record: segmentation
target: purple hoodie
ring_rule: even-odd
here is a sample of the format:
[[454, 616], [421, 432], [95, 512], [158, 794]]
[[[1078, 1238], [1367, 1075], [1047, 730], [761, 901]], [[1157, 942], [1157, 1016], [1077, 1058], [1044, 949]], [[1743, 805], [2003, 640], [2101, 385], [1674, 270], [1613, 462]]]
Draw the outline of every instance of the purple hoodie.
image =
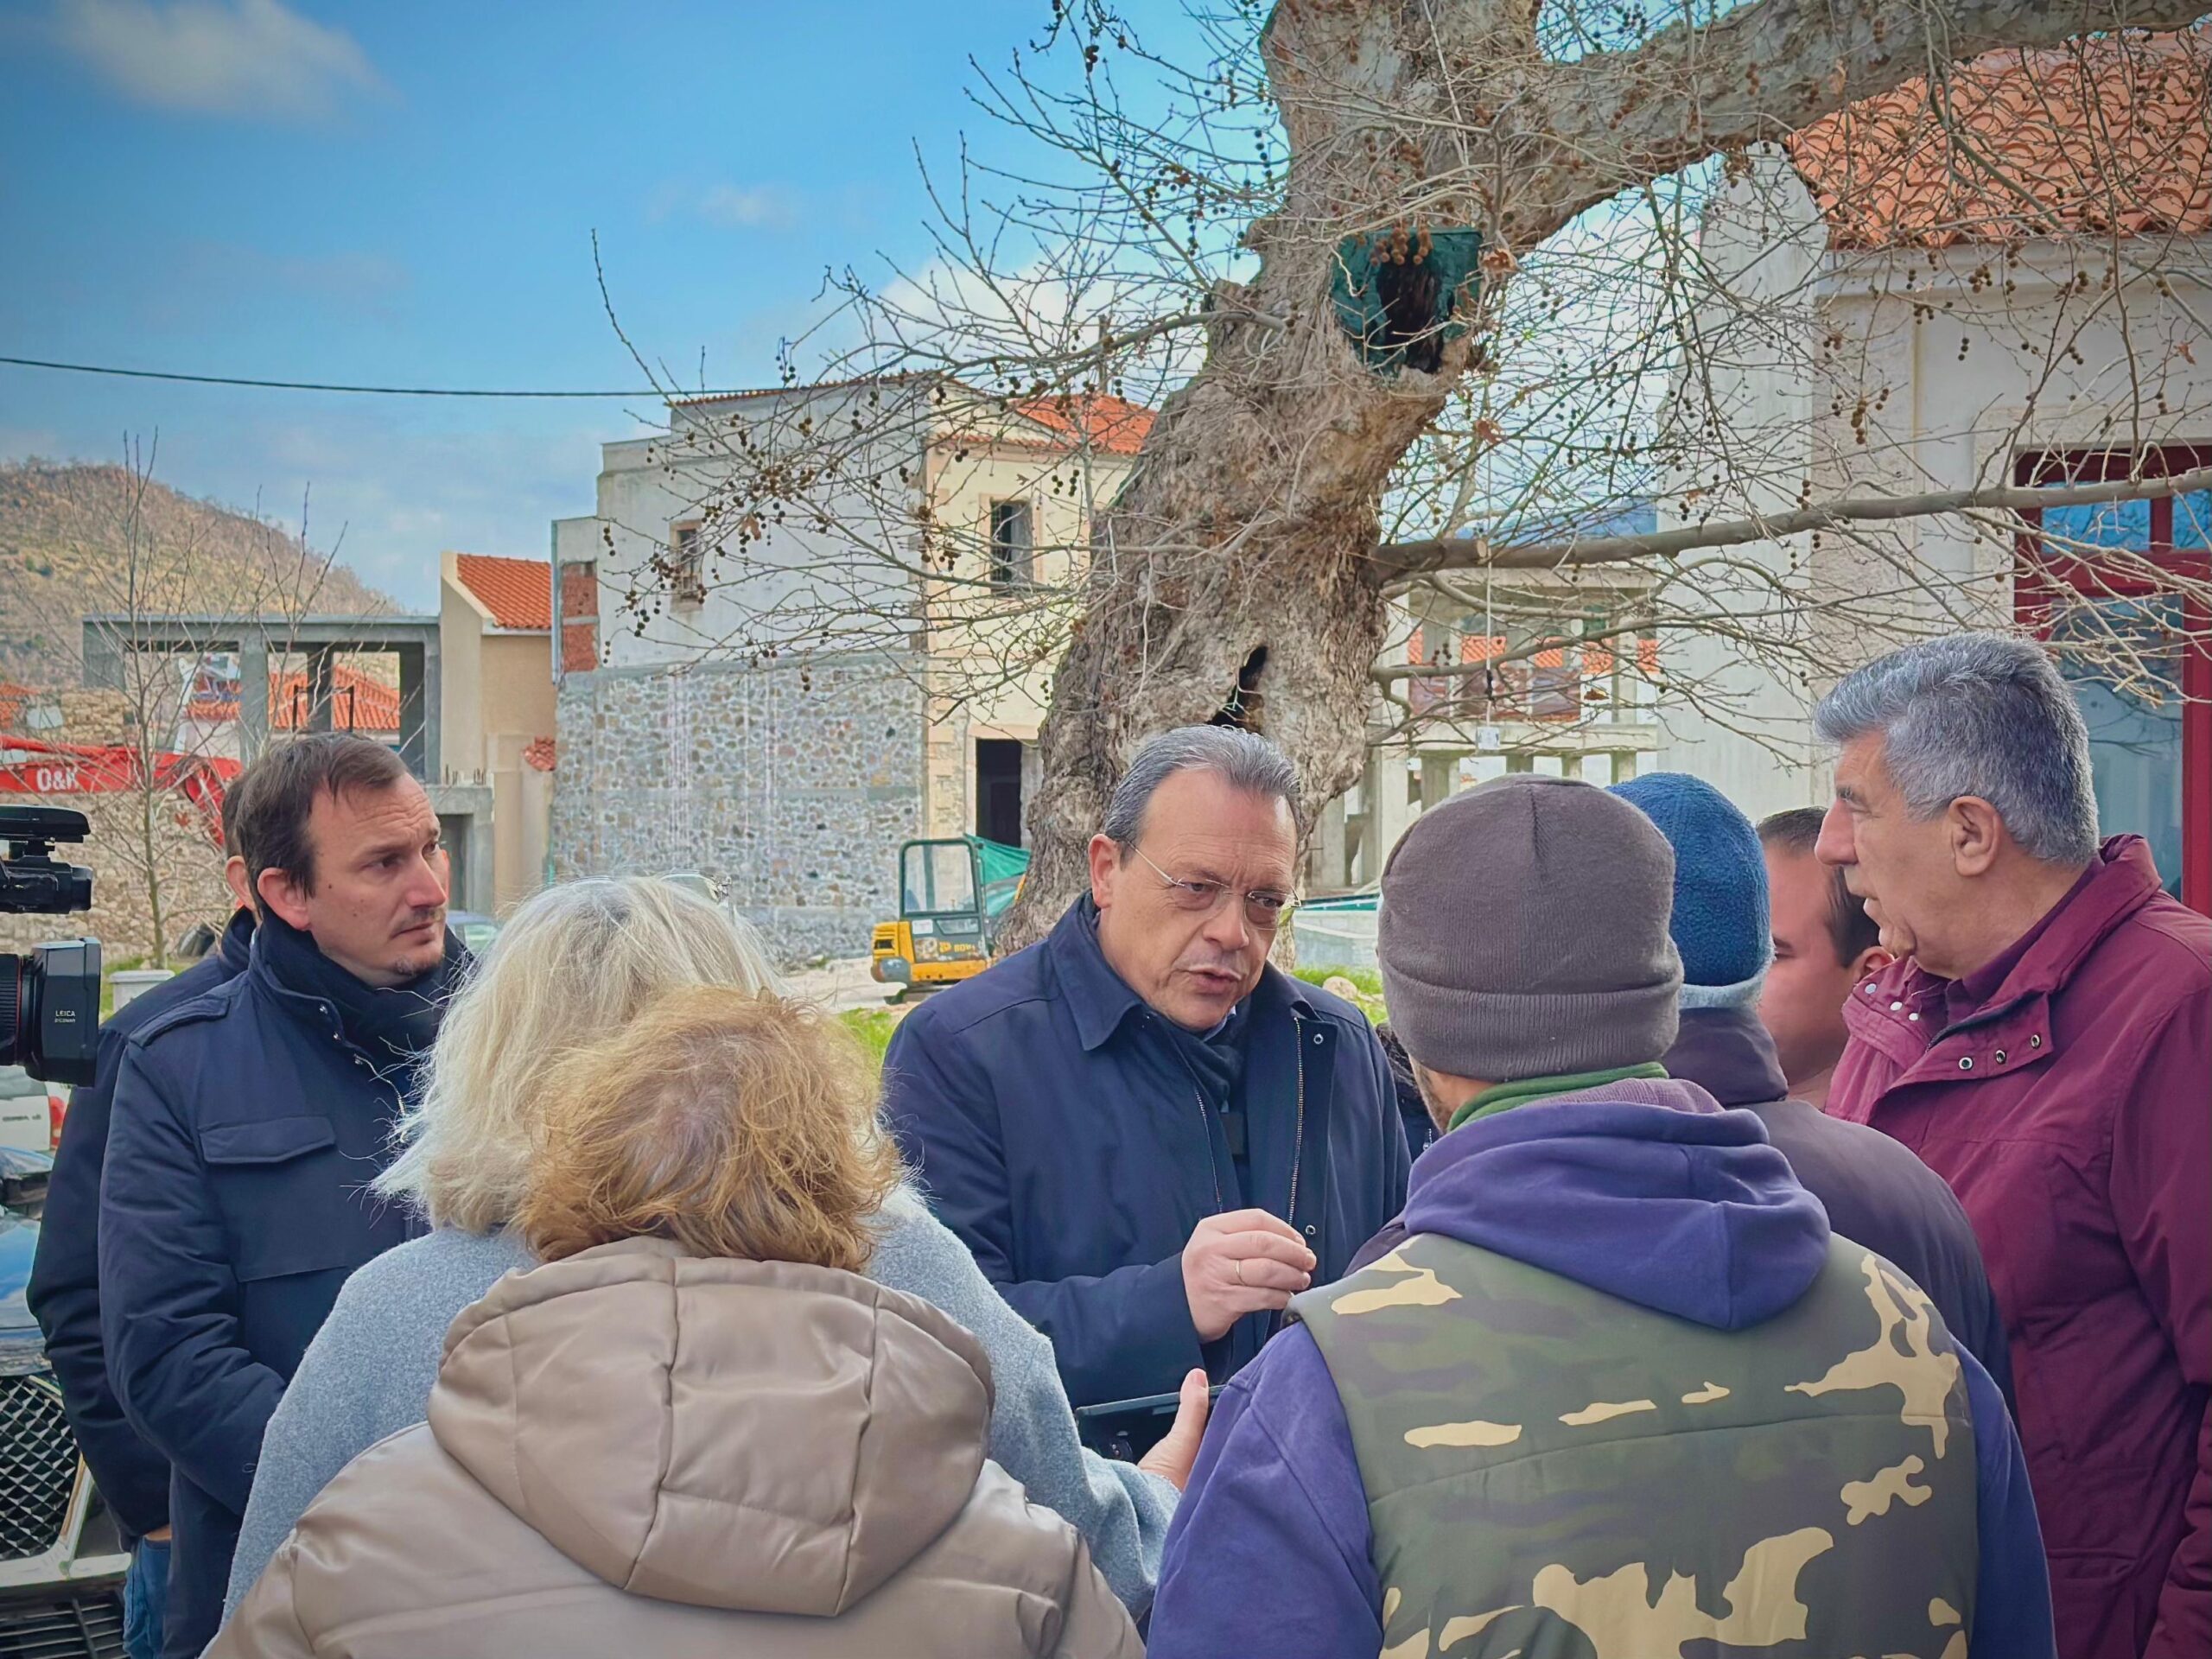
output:
[[[1625, 1081], [1472, 1120], [1439, 1141], [1414, 1163], [1404, 1222], [1408, 1232], [1438, 1232], [1567, 1276], [1605, 1293], [1718, 1329], [1746, 1329], [1790, 1306], [1809, 1287], [1827, 1256], [1828, 1223], [1751, 1111], [1723, 1110], [1702, 1090], [1679, 1081]], [[1365, 1494], [1337, 1390], [1310, 1333], [1293, 1325], [1223, 1391], [1169, 1536], [1147, 1643], [1150, 1659], [1216, 1659], [1247, 1653], [1281, 1659], [1370, 1659], [1380, 1651], [1382, 1624]], [[1980, 1561], [1971, 1659], [2037, 1659], [2053, 1651], [2047, 1571], [2018, 1441], [1998, 1389], [1971, 1355], [1961, 1351], [1976, 1442]]]

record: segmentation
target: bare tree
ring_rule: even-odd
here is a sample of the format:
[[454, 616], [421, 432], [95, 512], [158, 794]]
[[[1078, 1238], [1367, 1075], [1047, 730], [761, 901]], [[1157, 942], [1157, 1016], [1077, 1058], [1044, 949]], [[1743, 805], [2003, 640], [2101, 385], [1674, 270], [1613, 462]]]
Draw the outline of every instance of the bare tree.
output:
[[[772, 515], [814, 511], [826, 537], [807, 580], [778, 588], [777, 651], [861, 615], [977, 669], [1025, 672], [1056, 650], [1023, 925], [1033, 934], [1082, 887], [1086, 842], [1135, 744], [1163, 727], [1226, 717], [1261, 726], [1294, 757], [1313, 806], [1354, 783], [1377, 735], [1488, 721], [1514, 671], [1567, 652], [1756, 731], [1736, 661], [1808, 687], [1889, 640], [1987, 617], [2015, 581], [2097, 556], [2116, 594], [2130, 561], [2069, 530], [2070, 510], [2205, 487], [2202, 464], [2020, 479], [2010, 463], [2050, 429], [2037, 400], [2088, 365], [2104, 378], [2110, 447], [2139, 455], [2206, 419], [2202, 384], [2176, 367], [2211, 349], [2202, 238], [2163, 233], [2094, 86], [2152, 77], [2201, 127], [2206, 115], [2203, 36], [2145, 39], [2197, 21], [2195, 0], [1701, 0], [1656, 11], [1593, 0], [1284, 0], [1275, 6], [1192, 0], [1190, 49], [1162, 54], [1104, 0], [1077, 0], [1007, 73], [979, 73], [976, 99], [1046, 158], [1020, 177], [963, 159], [957, 181], [931, 181], [938, 257], [882, 283], [839, 276], [836, 315], [793, 353], [881, 406], [772, 399], [777, 419], [683, 439], [731, 448], [738, 543]], [[922, 423], [1013, 423], [1118, 396], [1159, 407], [1128, 480], [1089, 516], [1062, 582], [1023, 594], [1020, 625], [965, 529], [928, 524], [883, 463]], [[2007, 353], [2028, 395], [1961, 417], [1956, 436], [1980, 457], [1971, 488], [1933, 479], [1890, 411], [1878, 359], [1887, 331], [1940, 318], [1972, 349]], [[1853, 158], [1897, 147], [1873, 101], [1910, 87], [1910, 164], [1944, 171], [1936, 217], [1855, 270], [1873, 300], [1857, 334], [1836, 327], [1824, 299], [1840, 276], [1803, 245], [1879, 214], [1891, 177], [1854, 178]], [[1976, 145], [1970, 60], [2072, 42], [2024, 66], [2028, 85], [2072, 99], [2074, 177], [2059, 191]], [[1471, 658], [1389, 663], [1414, 628], [1448, 617], [1484, 638]], [[1923, 251], [1932, 264], [1967, 258], [1970, 306], [1921, 297], [1912, 272]], [[1789, 419], [1745, 422], [1743, 409], [1786, 378], [1802, 407]], [[2101, 642], [2122, 680], [2157, 671], [2123, 628]], [[1637, 500], [1658, 506], [1649, 531], [1591, 534], [1591, 523]], [[873, 516], [826, 506], [828, 480], [876, 493]], [[1810, 225], [1776, 204], [1809, 178], [1823, 194]], [[1704, 642], [1668, 661], [1649, 648], [1661, 636]]]
[[[80, 855], [96, 869], [95, 925], [119, 956], [166, 968], [180, 924], [194, 918], [219, 925], [231, 906], [222, 876], [219, 804], [225, 779], [240, 760], [236, 697], [214, 710], [207, 703], [226, 644], [248, 622], [263, 630], [275, 619], [280, 664], [289, 645], [284, 628], [316, 607], [337, 556], [309, 547], [305, 504], [297, 531], [289, 534], [255, 512], [250, 546], [217, 548], [207, 516], [154, 511], [158, 442], [126, 442], [119, 488], [88, 491], [83, 499], [56, 494], [44, 505], [81, 541], [116, 550], [110, 559], [86, 559], [70, 580], [40, 595], [40, 632], [55, 640], [79, 641], [109, 664], [101, 684], [44, 696], [54, 713], [41, 735], [77, 752], [57, 772], [69, 782], [48, 799], [86, 812], [92, 836]], [[170, 638], [164, 650], [143, 650], [140, 637], [150, 626]]]

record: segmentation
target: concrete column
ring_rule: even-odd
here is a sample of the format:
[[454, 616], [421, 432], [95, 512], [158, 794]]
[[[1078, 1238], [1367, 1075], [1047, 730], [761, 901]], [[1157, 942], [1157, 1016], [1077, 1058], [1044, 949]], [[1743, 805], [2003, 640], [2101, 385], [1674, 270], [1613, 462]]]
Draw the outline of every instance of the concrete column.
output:
[[1349, 885], [1346, 854], [1346, 810], [1344, 798], [1340, 795], [1324, 807], [1315, 830], [1313, 885], [1321, 891], [1332, 891]]
[[251, 632], [239, 639], [238, 656], [239, 672], [239, 745], [241, 760], [250, 763], [266, 749], [270, 733], [270, 655], [266, 636]]
[[308, 705], [306, 728], [308, 732], [327, 733], [334, 729], [334, 671], [333, 649], [319, 646], [308, 653], [307, 689]]
[[1425, 811], [1440, 804], [1450, 798], [1456, 785], [1457, 756], [1423, 754], [1421, 758], [1421, 810]]
[[399, 752], [410, 768], [420, 779], [430, 783], [442, 783], [438, 738], [440, 722], [436, 716], [441, 688], [435, 645], [402, 645], [396, 652], [399, 666], [401, 718]]
[[1413, 753], [1408, 747], [1390, 747], [1374, 750], [1375, 789], [1370, 817], [1374, 831], [1370, 879], [1377, 877], [1391, 850], [1419, 813], [1410, 798], [1409, 763]]
[[436, 635], [434, 632], [423, 645], [419, 660], [422, 687], [423, 734], [421, 742], [423, 778], [438, 779], [444, 777], [442, 749], [442, 650]]
[[88, 620], [82, 629], [82, 683], [86, 688], [122, 690], [126, 684], [124, 661], [124, 648], [114, 633]]

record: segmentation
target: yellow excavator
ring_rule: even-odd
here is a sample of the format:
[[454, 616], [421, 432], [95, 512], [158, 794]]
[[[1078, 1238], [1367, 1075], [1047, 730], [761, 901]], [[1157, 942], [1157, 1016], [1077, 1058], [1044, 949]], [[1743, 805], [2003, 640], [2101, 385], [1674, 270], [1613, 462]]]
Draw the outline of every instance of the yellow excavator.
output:
[[873, 929], [871, 974], [877, 982], [913, 990], [929, 991], [971, 977], [988, 965], [1001, 922], [1018, 893], [1031, 860], [1027, 851], [974, 836], [906, 841], [899, 852], [900, 910], [899, 920], [880, 924]]

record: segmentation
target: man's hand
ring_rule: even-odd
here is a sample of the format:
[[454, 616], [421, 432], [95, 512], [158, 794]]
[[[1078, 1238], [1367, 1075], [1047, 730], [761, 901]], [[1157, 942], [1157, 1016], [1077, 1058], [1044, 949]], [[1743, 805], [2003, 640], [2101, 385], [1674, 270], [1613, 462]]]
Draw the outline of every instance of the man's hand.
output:
[[1212, 1341], [1224, 1335], [1239, 1318], [1254, 1312], [1280, 1310], [1307, 1286], [1317, 1260], [1294, 1228], [1264, 1210], [1249, 1209], [1207, 1217], [1198, 1223], [1181, 1254], [1182, 1275], [1193, 1325], [1201, 1340]]
[[1138, 1463], [1139, 1469], [1166, 1479], [1180, 1491], [1185, 1488], [1202, 1440], [1210, 1410], [1208, 1375], [1202, 1370], [1193, 1368], [1181, 1382], [1177, 1414], [1168, 1432]]

